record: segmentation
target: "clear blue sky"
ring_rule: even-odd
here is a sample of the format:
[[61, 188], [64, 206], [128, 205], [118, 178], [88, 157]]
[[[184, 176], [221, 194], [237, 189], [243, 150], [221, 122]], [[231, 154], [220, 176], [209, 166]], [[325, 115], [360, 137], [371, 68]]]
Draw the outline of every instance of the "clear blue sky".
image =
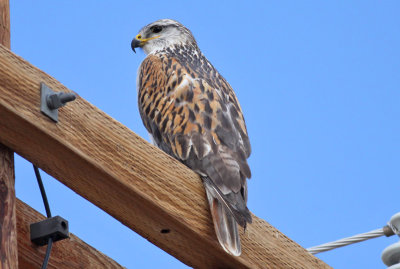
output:
[[[148, 23], [161, 18], [172, 18], [180, 21], [192, 30], [203, 52], [234, 88], [244, 111], [253, 151], [249, 161], [253, 176], [249, 184], [249, 207], [252, 212], [266, 220], [305, 248], [384, 226], [391, 216], [400, 210], [399, 200], [400, 126], [400, 1], [392, 1], [192, 1], [35, 1], [11, 0], [12, 50], [62, 83], [143, 137], [148, 138], [138, 113], [135, 83], [137, 68], [145, 56], [143, 52], [132, 54], [130, 42], [140, 28]], [[187, 268], [182, 263], [151, 244], [49, 176], [45, 176], [44, 180], [53, 213], [69, 219], [71, 231], [90, 244], [128, 268]], [[335, 268], [386, 268], [380, 260], [381, 250], [398, 240], [394, 237], [376, 239], [316, 256]], [[44, 214], [44, 210], [32, 168], [28, 162], [18, 157], [16, 161], [16, 191], [18, 197]]]

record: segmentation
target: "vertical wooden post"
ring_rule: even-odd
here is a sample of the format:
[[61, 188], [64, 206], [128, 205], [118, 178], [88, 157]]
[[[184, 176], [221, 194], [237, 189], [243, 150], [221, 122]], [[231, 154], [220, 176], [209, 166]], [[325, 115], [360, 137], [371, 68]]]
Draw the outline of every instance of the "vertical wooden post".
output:
[[10, 21], [9, 4], [9, 0], [0, 0], [0, 43], [8, 48], [10, 48]]
[[[18, 268], [16, 218], [16, 206], [14, 168], [14, 157], [13, 152], [4, 145], [0, 144], [0, 269], [14, 269]], [[10, 23], [9, 0], [0, 0], [0, 43], [10, 49]]]

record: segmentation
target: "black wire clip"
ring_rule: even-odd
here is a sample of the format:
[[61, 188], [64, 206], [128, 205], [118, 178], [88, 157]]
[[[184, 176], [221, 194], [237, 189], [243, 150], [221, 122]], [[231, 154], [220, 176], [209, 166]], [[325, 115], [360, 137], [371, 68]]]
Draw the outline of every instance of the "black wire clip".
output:
[[48, 218], [42, 221], [35, 223], [30, 224], [30, 231], [31, 241], [35, 244], [39, 246], [43, 246], [48, 244], [48, 238], [52, 238], [53, 242], [69, 238], [69, 228], [68, 221], [59, 216], [54, 217]]
[[41, 112], [44, 114], [54, 121], [58, 123], [58, 108], [60, 108], [66, 104], [68, 102], [73, 101], [76, 99], [76, 95], [73, 93], [55, 92], [44, 83], [42, 81], [41, 86], [41, 106], [40, 104]]

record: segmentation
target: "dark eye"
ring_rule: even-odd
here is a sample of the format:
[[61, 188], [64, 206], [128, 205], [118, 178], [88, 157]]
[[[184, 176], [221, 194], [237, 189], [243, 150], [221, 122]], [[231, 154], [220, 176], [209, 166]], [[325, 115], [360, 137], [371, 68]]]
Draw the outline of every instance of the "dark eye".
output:
[[150, 28], [153, 33], [158, 33], [162, 31], [162, 26], [156, 25], [154, 26], [153, 26]]

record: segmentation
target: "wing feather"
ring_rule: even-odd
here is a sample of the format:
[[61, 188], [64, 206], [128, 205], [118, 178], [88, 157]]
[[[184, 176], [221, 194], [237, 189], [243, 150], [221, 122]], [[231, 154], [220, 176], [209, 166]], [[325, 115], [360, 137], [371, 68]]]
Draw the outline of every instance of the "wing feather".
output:
[[226, 81], [203, 56], [194, 61], [179, 58], [179, 54], [174, 56], [161, 54], [147, 56], [140, 67], [138, 79], [139, 93], [139, 104], [140, 114], [147, 129], [152, 135], [156, 144], [162, 149], [202, 175], [208, 177], [232, 206], [231, 210], [235, 210], [242, 213], [247, 221], [251, 223], [251, 217], [246, 206], [247, 194], [246, 178], [250, 178], [251, 174], [247, 161], [251, 151], [248, 135], [240, 106], [231, 87]]

